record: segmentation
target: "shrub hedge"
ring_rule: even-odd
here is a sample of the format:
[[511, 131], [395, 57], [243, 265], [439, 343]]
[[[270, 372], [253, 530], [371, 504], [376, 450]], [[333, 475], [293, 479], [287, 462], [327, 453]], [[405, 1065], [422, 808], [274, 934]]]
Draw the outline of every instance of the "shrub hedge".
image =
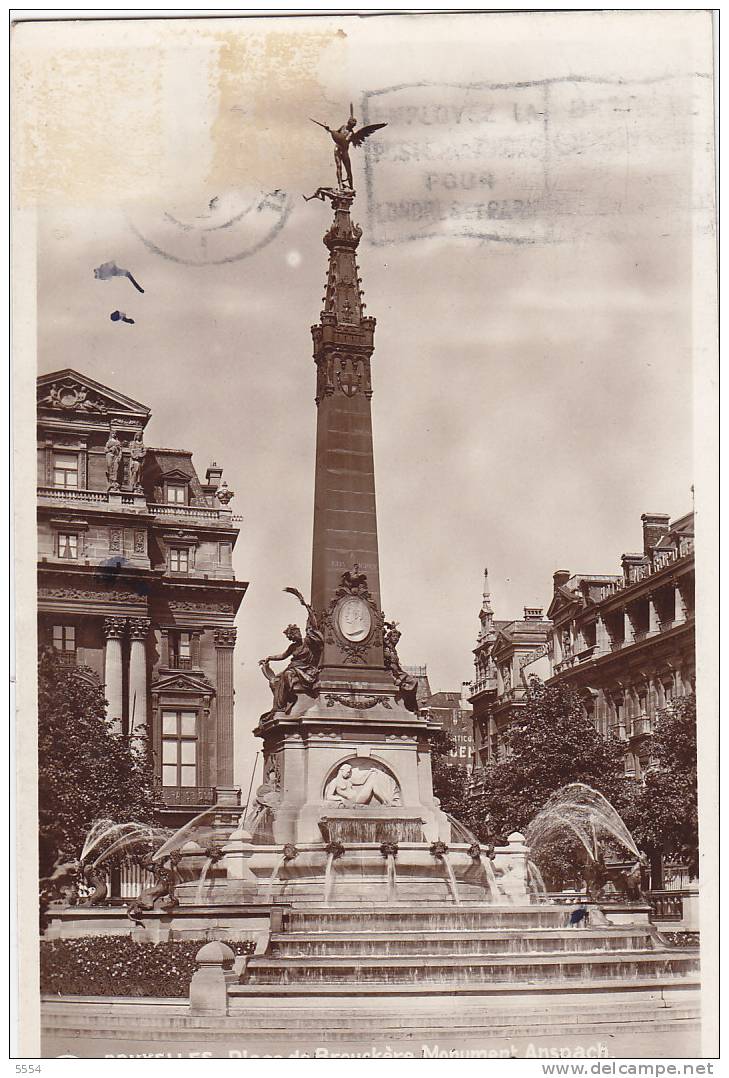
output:
[[[98, 936], [64, 940], [40, 941], [40, 991], [48, 994], [144, 997], [187, 997], [191, 978], [197, 967], [195, 957], [205, 941], [198, 940], [171, 941], [162, 943], [137, 942], [129, 936]], [[237, 955], [251, 954], [255, 944], [250, 940], [238, 941], [225, 941]]]

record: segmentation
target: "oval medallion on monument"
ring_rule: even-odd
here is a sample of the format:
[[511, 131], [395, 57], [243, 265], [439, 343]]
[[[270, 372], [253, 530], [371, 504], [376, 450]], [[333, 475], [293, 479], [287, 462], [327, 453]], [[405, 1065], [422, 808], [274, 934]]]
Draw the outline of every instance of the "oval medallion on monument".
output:
[[372, 625], [372, 618], [369, 606], [362, 598], [353, 597], [345, 600], [339, 605], [337, 612], [337, 625], [341, 633], [348, 641], [361, 642], [369, 636]]

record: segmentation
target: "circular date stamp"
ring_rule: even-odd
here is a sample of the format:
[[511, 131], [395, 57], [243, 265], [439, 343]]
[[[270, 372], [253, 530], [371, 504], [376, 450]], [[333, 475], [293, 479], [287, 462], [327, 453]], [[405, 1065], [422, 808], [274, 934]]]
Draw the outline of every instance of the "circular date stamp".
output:
[[253, 255], [275, 239], [284, 226], [293, 208], [293, 202], [287, 193], [278, 189], [268, 192], [254, 192], [232, 191], [220, 196], [213, 196], [206, 205], [136, 213], [127, 217], [130, 228], [150, 251], [173, 262], [194, 266], [217, 265], [238, 261]]

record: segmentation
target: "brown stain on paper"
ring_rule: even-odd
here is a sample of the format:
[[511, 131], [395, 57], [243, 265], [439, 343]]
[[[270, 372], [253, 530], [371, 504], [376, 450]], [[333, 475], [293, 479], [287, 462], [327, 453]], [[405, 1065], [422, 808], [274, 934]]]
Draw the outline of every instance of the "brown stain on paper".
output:
[[313, 177], [316, 184], [321, 182], [321, 164], [326, 157], [316, 153], [317, 137], [308, 119], [310, 115], [325, 119], [332, 106], [326, 103], [323, 85], [329, 83], [329, 74], [344, 67], [346, 45], [338, 31], [286, 32], [276, 30], [263, 33], [228, 33], [216, 35], [218, 43], [217, 70], [218, 108], [212, 131], [213, 153], [210, 180], [211, 190], [231, 184], [267, 190], [286, 186], [294, 175], [305, 186]]

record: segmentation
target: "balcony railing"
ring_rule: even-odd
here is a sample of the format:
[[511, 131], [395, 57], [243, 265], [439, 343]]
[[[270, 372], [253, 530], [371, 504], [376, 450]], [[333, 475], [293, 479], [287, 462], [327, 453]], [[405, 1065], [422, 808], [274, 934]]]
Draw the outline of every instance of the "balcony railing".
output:
[[[207, 507], [181, 505], [148, 503], [148, 509], [155, 516], [171, 517], [176, 518], [206, 520], [221, 520], [221, 510]], [[230, 514], [226, 512], [226, 519]]]
[[165, 787], [161, 790], [162, 800], [167, 807], [182, 807], [211, 805], [215, 802], [214, 787]]
[[495, 677], [484, 678], [478, 679], [470, 683], [469, 691], [472, 697], [483, 692], [496, 690], [497, 684]]
[[630, 727], [630, 736], [633, 737], [649, 735], [652, 733], [652, 719], [647, 715], [642, 715], [632, 720]]
[[683, 895], [679, 892], [653, 891], [648, 895], [648, 900], [651, 907], [653, 919], [664, 922], [680, 922], [683, 918]]
[[[213, 521], [230, 519], [231, 514], [229, 510], [200, 506], [146, 503], [146, 510], [155, 516], [192, 520], [208, 520]], [[37, 489], [38, 498], [53, 501], [79, 503], [91, 505], [110, 505], [110, 492], [77, 488], [40, 485]], [[142, 496], [129, 491], [120, 491], [121, 504], [138, 506]]]
[[102, 504], [108, 503], [109, 499], [108, 492], [78, 488], [46, 486], [44, 485], [37, 488], [38, 497], [61, 501], [67, 501]]

